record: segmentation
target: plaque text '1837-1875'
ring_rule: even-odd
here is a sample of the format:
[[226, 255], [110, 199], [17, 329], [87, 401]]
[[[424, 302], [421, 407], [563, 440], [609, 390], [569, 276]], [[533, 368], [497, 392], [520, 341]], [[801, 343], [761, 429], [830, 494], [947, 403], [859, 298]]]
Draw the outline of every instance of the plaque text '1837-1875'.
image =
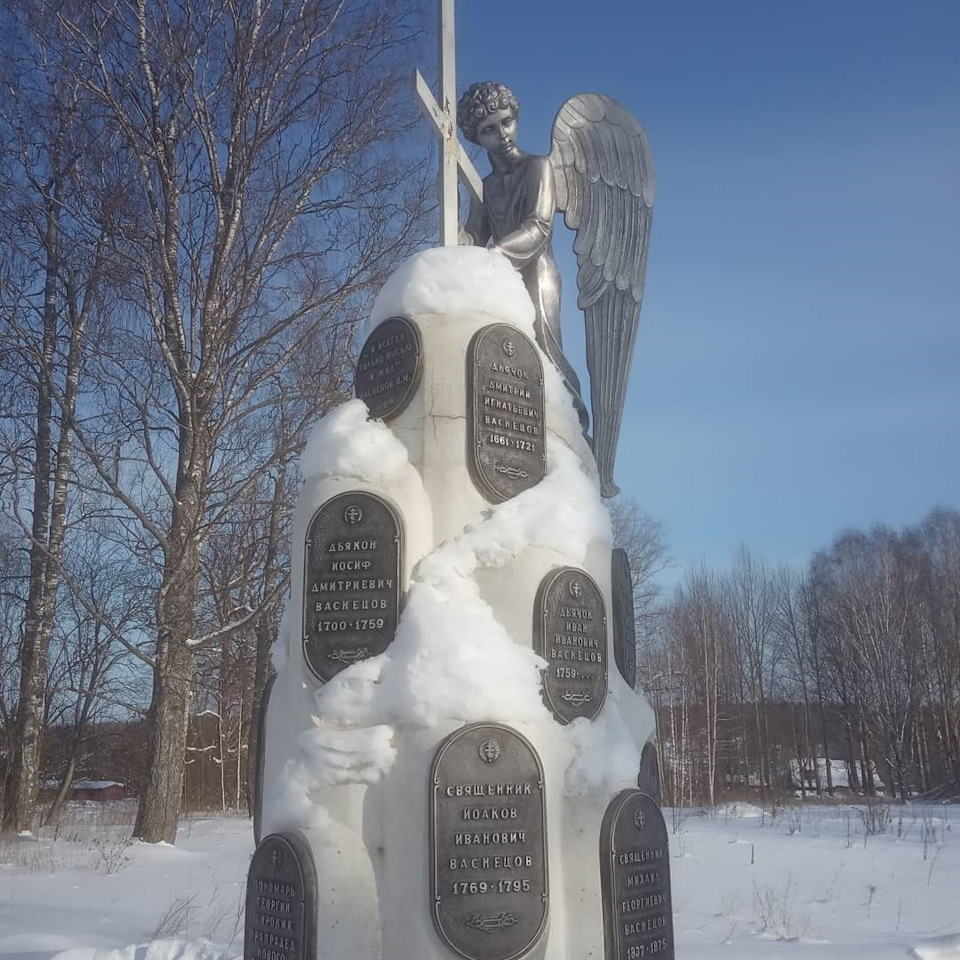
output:
[[606, 811], [601, 828], [600, 861], [606, 951], [605, 960], [674, 960], [674, 940], [667, 831], [661, 811], [652, 798], [637, 790], [625, 790], [615, 797]]

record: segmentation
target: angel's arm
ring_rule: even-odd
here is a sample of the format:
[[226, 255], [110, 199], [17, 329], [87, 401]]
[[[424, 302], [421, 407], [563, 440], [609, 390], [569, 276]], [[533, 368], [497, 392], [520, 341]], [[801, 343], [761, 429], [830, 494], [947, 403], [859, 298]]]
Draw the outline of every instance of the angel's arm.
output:
[[518, 271], [541, 255], [549, 242], [556, 206], [556, 192], [553, 168], [549, 157], [537, 157], [530, 160], [526, 171], [527, 185], [527, 196], [534, 198], [528, 209], [521, 212], [520, 227], [501, 238], [495, 245], [509, 260]]
[[475, 199], [471, 198], [467, 220], [465, 224], [461, 226], [459, 241], [461, 245], [473, 245], [485, 247], [490, 239], [491, 235], [488, 219], [482, 203], [478, 203]]

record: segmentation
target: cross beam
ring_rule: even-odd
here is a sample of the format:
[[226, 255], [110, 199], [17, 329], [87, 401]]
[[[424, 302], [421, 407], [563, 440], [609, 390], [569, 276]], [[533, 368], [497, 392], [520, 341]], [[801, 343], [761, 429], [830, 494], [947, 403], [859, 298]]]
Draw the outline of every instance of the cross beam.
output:
[[441, 87], [439, 105], [418, 69], [415, 76], [416, 91], [425, 112], [432, 120], [441, 142], [440, 184], [441, 188], [441, 245], [454, 247], [458, 242], [458, 172], [475, 202], [482, 203], [482, 180], [460, 143], [457, 134], [455, 113], [456, 107], [454, 12], [454, 0], [438, 0], [438, 43]]

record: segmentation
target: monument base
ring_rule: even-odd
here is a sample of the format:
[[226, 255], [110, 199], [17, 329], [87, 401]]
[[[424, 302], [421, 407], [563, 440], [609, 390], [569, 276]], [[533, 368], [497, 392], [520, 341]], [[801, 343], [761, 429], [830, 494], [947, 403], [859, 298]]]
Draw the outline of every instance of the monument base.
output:
[[[371, 326], [400, 315], [416, 332], [399, 325], [369, 353], [365, 388], [396, 407], [388, 423], [367, 419], [365, 403], [357, 399], [330, 413], [314, 430], [301, 461], [305, 482], [293, 523], [292, 595], [275, 655], [276, 677], [268, 703], [263, 739], [261, 833], [299, 836], [309, 850], [316, 877], [316, 956], [338, 960], [510, 960], [515, 956], [578, 960], [606, 955], [600, 841], [607, 807], [624, 790], [636, 786], [643, 747], [654, 737], [654, 714], [614, 667], [609, 516], [599, 496], [595, 466], [561, 377], [533, 340], [533, 307], [518, 275], [501, 255], [478, 248], [443, 248], [415, 256], [391, 278], [375, 304]], [[477, 742], [461, 737], [485, 723]], [[421, 353], [415, 370], [410, 343]]]

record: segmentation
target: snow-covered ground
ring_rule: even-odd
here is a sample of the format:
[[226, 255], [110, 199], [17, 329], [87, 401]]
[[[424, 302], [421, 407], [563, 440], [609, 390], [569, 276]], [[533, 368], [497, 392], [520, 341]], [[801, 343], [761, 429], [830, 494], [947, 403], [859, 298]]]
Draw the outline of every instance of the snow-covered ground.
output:
[[[747, 804], [722, 806], [714, 812], [666, 811], [671, 847], [678, 960], [749, 960], [753, 958], [829, 960], [906, 958], [912, 946], [921, 960], [960, 960], [960, 807], [883, 807], [872, 815], [862, 807], [832, 806], [787, 807], [773, 816]], [[182, 822], [176, 847], [128, 844], [132, 813], [122, 805], [75, 805], [67, 825], [33, 839], [0, 840], [0, 960], [44, 960], [64, 950], [61, 960], [222, 960], [242, 954], [244, 882], [253, 843], [250, 820], [229, 818], [192, 819]]]

